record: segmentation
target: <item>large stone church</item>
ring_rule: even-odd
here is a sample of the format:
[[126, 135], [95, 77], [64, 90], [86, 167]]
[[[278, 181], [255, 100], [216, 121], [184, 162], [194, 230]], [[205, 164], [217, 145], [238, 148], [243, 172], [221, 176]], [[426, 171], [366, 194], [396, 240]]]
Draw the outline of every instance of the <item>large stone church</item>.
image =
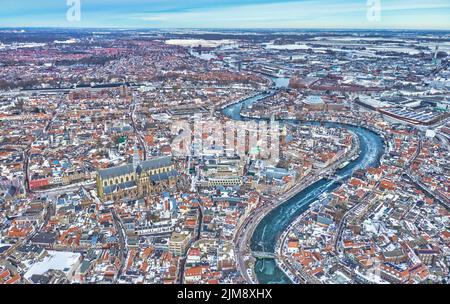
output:
[[99, 170], [97, 176], [97, 189], [99, 197], [104, 201], [111, 200], [117, 200], [138, 198], [143, 197], [152, 193], [167, 191], [176, 188], [178, 173], [173, 164], [170, 156], [157, 157], [144, 161], [140, 161], [136, 152], [132, 164], [125, 165]]

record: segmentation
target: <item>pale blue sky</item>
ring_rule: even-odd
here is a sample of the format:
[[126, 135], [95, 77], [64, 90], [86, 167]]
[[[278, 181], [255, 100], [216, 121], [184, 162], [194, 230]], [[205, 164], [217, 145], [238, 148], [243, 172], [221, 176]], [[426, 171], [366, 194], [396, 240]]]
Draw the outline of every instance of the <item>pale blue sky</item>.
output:
[[0, 27], [114, 27], [127, 28], [131, 27], [146, 28], [345, 28], [380, 29], [450, 29], [450, 0], [430, 0], [426, 1], [410, 0], [381, 0], [380, 21], [372, 21], [367, 18], [368, 3], [376, 0], [343, 0], [339, 1], [319, 0], [178, 0], [81, 0], [81, 20], [77, 22], [69, 22], [66, 17], [68, 7], [67, 0], [0, 0]]

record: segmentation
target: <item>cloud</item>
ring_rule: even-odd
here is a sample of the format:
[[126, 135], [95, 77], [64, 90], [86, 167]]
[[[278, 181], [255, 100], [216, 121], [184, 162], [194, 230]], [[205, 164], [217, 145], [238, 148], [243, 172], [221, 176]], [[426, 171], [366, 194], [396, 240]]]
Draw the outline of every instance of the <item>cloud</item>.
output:
[[130, 0], [126, 2], [122, 0], [82, 0], [82, 22], [65, 24], [66, 7], [65, 0], [43, 0], [39, 1], [23, 0], [1, 0], [3, 5], [0, 14], [0, 26], [64, 26], [87, 27], [133, 27], [184, 28], [400, 28], [423, 28], [450, 29], [450, 0], [381, 0], [381, 22], [368, 22], [367, 17], [367, 0], [278, 0], [150, 0], [146, 1]]
[[166, 21], [170, 18], [167, 16], [159, 15], [150, 15], [152, 14], [146, 15], [144, 14], [143, 16], [142, 14], [140, 15], [131, 16], [132, 19], [134, 19], [148, 21]]

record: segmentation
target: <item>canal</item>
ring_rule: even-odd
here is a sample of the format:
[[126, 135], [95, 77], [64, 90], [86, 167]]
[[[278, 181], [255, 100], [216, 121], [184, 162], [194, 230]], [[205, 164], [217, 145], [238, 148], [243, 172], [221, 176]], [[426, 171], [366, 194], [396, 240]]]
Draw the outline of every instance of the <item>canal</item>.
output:
[[[325, 193], [330, 193], [340, 185], [332, 180], [322, 179], [308, 187], [274, 209], [265, 216], [256, 228], [251, 239], [251, 249], [255, 251], [274, 252], [277, 241], [279, 237], [295, 219], [308, 209], [308, 208], [317, 198]], [[335, 173], [344, 180], [350, 177], [355, 170], [378, 166], [384, 150], [383, 140], [375, 133], [365, 128], [358, 127], [337, 123], [326, 123], [322, 125], [337, 128], [343, 128], [351, 131], [359, 137], [360, 143], [360, 156], [345, 167]], [[255, 266], [255, 271], [259, 283], [266, 284], [287, 284], [292, 282], [277, 265], [274, 259], [257, 259]], [[241, 109], [252, 104], [273, 93], [275, 91], [271, 91], [256, 96], [230, 106], [224, 109], [223, 113], [233, 119], [238, 120], [243, 120], [240, 114]], [[278, 78], [272, 78], [276, 88], [286, 87], [288, 84], [288, 79]], [[303, 125], [307, 124], [311, 125], [318, 124], [313, 122], [295, 122]]]

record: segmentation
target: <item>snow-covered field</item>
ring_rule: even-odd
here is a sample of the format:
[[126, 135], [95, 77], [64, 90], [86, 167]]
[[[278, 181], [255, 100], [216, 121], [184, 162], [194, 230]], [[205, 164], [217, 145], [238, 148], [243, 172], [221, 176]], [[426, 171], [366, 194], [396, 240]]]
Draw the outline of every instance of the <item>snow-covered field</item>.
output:
[[287, 50], [305, 50], [311, 48], [304, 44], [291, 44], [281, 45], [267, 44], [266, 47], [268, 49]]
[[166, 41], [166, 44], [173, 45], [183, 46], [188, 47], [195, 47], [200, 45], [203, 47], [217, 47], [225, 45], [231, 45], [237, 43], [233, 40], [225, 40], [227, 39], [219, 40], [214, 40], [194, 39], [171, 39]]

